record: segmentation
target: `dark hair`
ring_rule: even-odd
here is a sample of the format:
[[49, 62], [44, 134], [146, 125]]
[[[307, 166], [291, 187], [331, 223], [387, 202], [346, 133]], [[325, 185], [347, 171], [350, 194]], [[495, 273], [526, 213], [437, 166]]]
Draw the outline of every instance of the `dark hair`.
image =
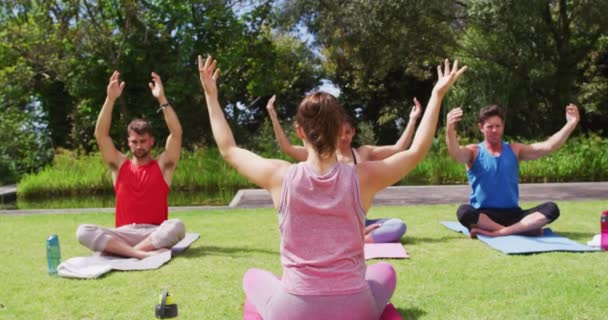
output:
[[344, 118], [344, 112], [342, 108], [338, 103], [336, 98], [332, 95], [324, 92], [313, 92], [303, 99], [298, 108], [296, 116], [296, 122], [303, 130], [307, 138], [319, 155], [321, 157], [329, 156], [335, 152], [337, 146], [337, 142]]
[[127, 133], [129, 136], [130, 132], [134, 132], [140, 135], [148, 134], [153, 137], [151, 123], [145, 120], [140, 118], [137, 118], [132, 120], [129, 124], [127, 128]]
[[478, 123], [481, 124], [485, 123], [485, 121], [494, 116], [498, 116], [504, 123], [504, 113], [500, 106], [493, 104], [494, 105], [489, 105], [481, 109], [480, 109], [478, 117]]
[[344, 118], [343, 122], [349, 124], [351, 128], [356, 129], [357, 122], [356, 124], [355, 118], [354, 118], [345, 112], [344, 114]]

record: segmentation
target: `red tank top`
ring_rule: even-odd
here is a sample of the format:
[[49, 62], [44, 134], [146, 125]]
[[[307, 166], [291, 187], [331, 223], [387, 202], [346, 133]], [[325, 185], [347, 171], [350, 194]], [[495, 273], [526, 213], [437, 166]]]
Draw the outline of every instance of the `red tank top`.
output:
[[134, 165], [128, 158], [121, 167], [119, 171], [115, 187], [116, 199], [116, 208], [115, 221], [116, 227], [132, 223], [141, 224], [148, 224], [159, 225], [168, 218], [168, 195], [169, 187], [165, 181], [157, 161], [153, 160], [146, 164], [141, 166]]

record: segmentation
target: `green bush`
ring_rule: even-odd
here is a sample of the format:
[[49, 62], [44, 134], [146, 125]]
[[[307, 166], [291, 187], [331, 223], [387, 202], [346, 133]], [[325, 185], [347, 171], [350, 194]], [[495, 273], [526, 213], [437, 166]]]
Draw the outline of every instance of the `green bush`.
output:
[[[112, 181], [110, 172], [97, 153], [85, 155], [60, 149], [55, 156], [54, 162], [37, 173], [26, 175], [18, 184], [18, 196], [24, 198], [31, 198], [50, 195], [75, 195], [112, 194]], [[585, 137], [581, 136], [572, 138], [556, 152], [538, 160], [521, 162], [520, 182], [563, 182], [586, 181], [608, 181], [608, 140], [595, 135]], [[256, 187], [233, 169], [224, 161], [216, 148], [200, 148], [193, 151], [184, 151], [172, 181], [172, 190], [195, 191], [204, 191], [210, 194], [234, 194], [238, 189]], [[427, 157], [405, 178], [398, 184], [411, 185], [450, 184], [461, 184], [467, 182], [465, 166], [449, 158], [443, 137], [439, 136], [434, 141]], [[267, 148], [264, 153], [271, 157], [286, 157], [268, 143], [264, 143]], [[462, 145], [470, 142], [461, 140]]]

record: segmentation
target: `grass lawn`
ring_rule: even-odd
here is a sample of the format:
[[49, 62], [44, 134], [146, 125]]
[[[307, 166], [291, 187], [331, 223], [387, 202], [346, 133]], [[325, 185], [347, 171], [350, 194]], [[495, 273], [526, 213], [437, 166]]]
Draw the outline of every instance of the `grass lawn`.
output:
[[[251, 267], [264, 268], [280, 274], [279, 241], [276, 215], [272, 209], [239, 209], [180, 212], [171, 215], [183, 220], [190, 232], [198, 232], [202, 236], [190, 249], [158, 270], [134, 272], [111, 272], [96, 280], [78, 280], [50, 277], [46, 271], [45, 240], [52, 232], [59, 235], [63, 259], [90, 253], [75, 240], [75, 231], [79, 223], [87, 222], [111, 226], [114, 216], [108, 213], [17, 216], [0, 215], [0, 319], [154, 319], [154, 307], [163, 289], [168, 289], [179, 306], [180, 319], [242, 319], [243, 292], [241, 288], [241, 279], [246, 270]], [[471, 240], [440, 225], [439, 220], [455, 220], [456, 205], [434, 205], [436, 206], [374, 207], [368, 217], [398, 217], [407, 222], [408, 230], [402, 241], [410, 255], [411, 259], [390, 261], [397, 271], [398, 283], [392, 302], [405, 319], [607, 319], [606, 292], [608, 288], [608, 253], [547, 253], [523, 256], [508, 256], [492, 249], [477, 240]], [[608, 201], [558, 202], [563, 216], [550, 227], [556, 232], [584, 244], [600, 231], [600, 211], [608, 209]]]

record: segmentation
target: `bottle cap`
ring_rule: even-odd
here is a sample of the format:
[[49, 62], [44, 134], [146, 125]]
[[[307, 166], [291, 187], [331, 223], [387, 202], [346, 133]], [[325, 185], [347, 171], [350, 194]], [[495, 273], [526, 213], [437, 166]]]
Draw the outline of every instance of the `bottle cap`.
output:
[[50, 244], [57, 244], [58, 242], [58, 236], [55, 234], [50, 235], [47, 239], [47, 242]]
[[157, 304], [155, 310], [155, 314], [156, 318], [165, 319], [174, 318], [178, 316], [178, 308], [177, 304], [173, 300], [173, 298], [169, 295], [168, 291], [163, 291], [159, 298], [159, 304]]

